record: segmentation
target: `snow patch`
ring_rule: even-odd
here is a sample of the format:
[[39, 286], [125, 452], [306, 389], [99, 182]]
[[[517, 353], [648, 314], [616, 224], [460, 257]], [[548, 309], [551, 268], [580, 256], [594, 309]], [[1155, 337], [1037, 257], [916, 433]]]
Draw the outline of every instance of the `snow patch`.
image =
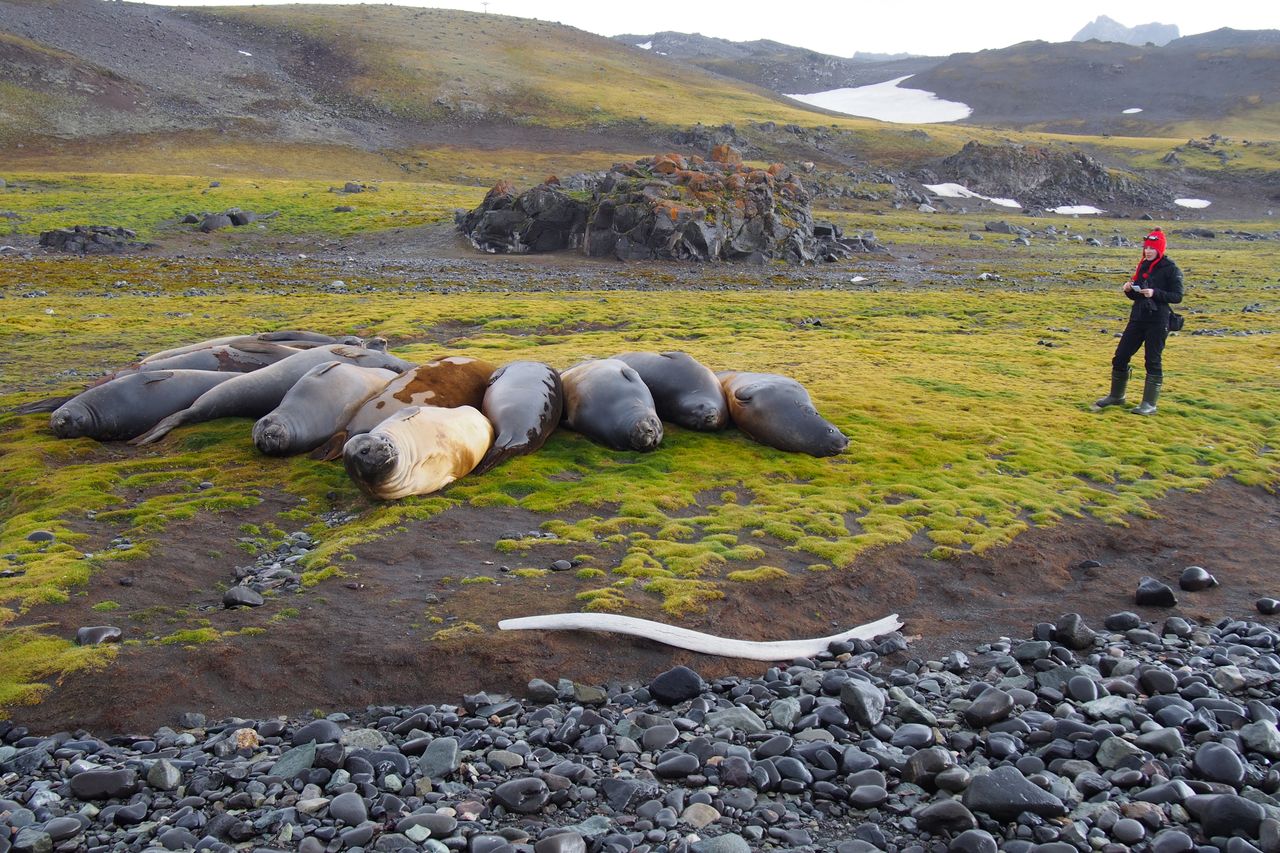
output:
[[1000, 206], [1015, 208], [1021, 208], [1020, 203], [1013, 199], [988, 197], [974, 192], [959, 184], [953, 183], [944, 183], [933, 185], [924, 185], [926, 189], [938, 196], [946, 198], [973, 198], [982, 199]]
[[785, 97], [835, 112], [897, 123], [939, 123], [956, 121], [967, 118], [973, 110], [964, 103], [940, 99], [934, 93], [918, 89], [903, 88], [898, 85], [913, 75], [909, 75], [872, 85], [853, 88], [843, 88], [808, 94], [790, 94]]
[[251, 57], [252, 55], [251, 53], [243, 50], [238, 50], [238, 53], [244, 56], [248, 56]]
[[1089, 205], [1066, 205], [1050, 209], [1050, 212], [1065, 215], [1095, 215], [1104, 213], [1105, 211]]
[[1135, 114], [1143, 112], [1143, 109], [1134, 107], [1135, 108], [1129, 108], [1122, 111], [1123, 114]]
[[652, 40], [647, 42], [634, 45], [638, 48], [645, 50], [651, 50], [653, 46]]
[[1210, 200], [1187, 198], [1174, 199], [1174, 204], [1188, 208], [1199, 209], [1206, 208], [1212, 204]]

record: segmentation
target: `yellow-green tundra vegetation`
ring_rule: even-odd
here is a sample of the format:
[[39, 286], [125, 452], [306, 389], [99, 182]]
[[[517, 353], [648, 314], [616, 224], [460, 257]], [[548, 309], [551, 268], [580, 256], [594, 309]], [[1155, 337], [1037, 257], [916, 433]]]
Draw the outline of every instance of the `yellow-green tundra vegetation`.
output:
[[[493, 558], [519, 567], [502, 584], [542, 583], [547, 550], [579, 549], [583, 568], [569, 576], [582, 606], [676, 619], [722, 596], [730, 584], [767, 584], [808, 571], [856, 571], [858, 554], [924, 535], [939, 560], [1004, 544], [1028, 528], [1091, 515], [1117, 525], [1153, 513], [1153, 502], [1172, 489], [1197, 489], [1222, 476], [1274, 490], [1280, 476], [1280, 341], [1272, 332], [1280, 253], [1274, 242], [1172, 239], [1171, 250], [1187, 274], [1187, 329], [1169, 345], [1165, 391], [1157, 419], [1139, 421], [1120, 410], [1091, 414], [1086, 403], [1104, 392], [1110, 353], [1128, 305], [1118, 294], [1136, 251], [1039, 240], [1018, 249], [992, 236], [976, 247], [967, 237], [981, 217], [896, 213], [874, 217], [877, 234], [898, 257], [927, 245], [939, 254], [918, 282], [885, 277], [873, 257], [848, 263], [847, 274], [868, 280], [842, 290], [805, 290], [805, 277], [783, 268], [745, 277], [726, 265], [706, 268], [707, 291], [590, 289], [623, 269], [637, 288], [667, 283], [668, 267], [590, 265], [574, 270], [586, 291], [524, 293], [508, 278], [415, 278], [366, 268], [356, 281], [367, 293], [321, 293], [333, 270], [308, 260], [148, 257], [8, 259], [0, 288], [0, 409], [79, 388], [89, 378], [150, 351], [235, 331], [298, 328], [387, 336], [398, 354], [414, 361], [449, 351], [501, 363], [530, 357], [559, 366], [620, 351], [682, 349], [716, 369], [772, 371], [794, 376], [810, 389], [820, 411], [853, 439], [847, 453], [827, 460], [777, 452], [736, 433], [703, 434], [670, 427], [658, 452], [616, 453], [562, 429], [542, 450], [434, 495], [378, 505], [364, 499], [336, 463], [262, 457], [253, 448], [246, 419], [189, 426], [145, 450], [52, 437], [45, 416], [0, 416], [0, 567], [22, 571], [0, 584], [0, 705], [37, 701], [49, 680], [82, 667], [108, 664], [112, 649], [78, 647], [36, 619], [45, 605], [74, 606], [107, 562], [146, 556], [174, 521], [256, 504], [265, 493], [289, 495], [293, 508], [240, 544], [261, 548], [291, 530], [307, 530], [318, 545], [301, 564], [304, 597], [361, 570], [352, 549], [458, 506], [516, 506], [539, 514], [552, 538], [495, 540]], [[142, 224], [179, 211], [196, 185], [191, 179], [85, 177], [78, 202], [91, 211], [117, 188], [129, 187], [120, 221]], [[387, 227], [389, 208], [414, 210], [415, 222], [428, 222], [467, 194], [455, 188], [442, 206], [429, 187], [385, 186], [367, 213], [365, 228]], [[242, 207], [288, 205], [302, 217], [310, 194], [332, 201], [321, 185], [245, 181], [231, 194]], [[143, 641], [165, 644], [216, 642], [230, 633], [198, 615], [176, 610]], [[22, 205], [42, 192], [71, 192], [64, 177], [26, 175], [29, 192], [4, 194], [4, 206], [24, 210], [33, 231], [47, 214]], [[134, 547], [86, 555], [85, 514], [122, 532]], [[1140, 222], [1062, 220], [1078, 233], [1140, 237]], [[468, 622], [442, 630], [438, 613], [427, 615], [423, 643], [495, 627]], [[438, 328], [470, 330], [444, 346], [430, 341]], [[320, 517], [335, 507], [355, 516], [331, 528]], [[492, 585], [460, 576], [454, 596]], [[35, 529], [53, 532], [53, 543], [27, 541]], [[295, 605], [278, 598], [268, 603], [287, 618]], [[838, 214], [851, 228], [868, 225], [855, 214]], [[1134, 441], [1138, 429], [1159, 432], [1156, 441]], [[795, 559], [791, 573], [775, 564], [789, 551]], [[114, 601], [84, 615], [101, 621]]]

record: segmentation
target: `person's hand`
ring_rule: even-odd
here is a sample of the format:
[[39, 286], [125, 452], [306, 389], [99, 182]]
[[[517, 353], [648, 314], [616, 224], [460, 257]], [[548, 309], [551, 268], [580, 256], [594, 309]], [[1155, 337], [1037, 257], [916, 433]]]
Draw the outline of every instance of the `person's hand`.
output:
[[1154, 288], [1147, 288], [1143, 289], [1139, 288], [1136, 292], [1145, 297], [1151, 297], [1154, 292]]
[[1137, 287], [1136, 289], [1135, 283], [1130, 281], [1124, 284], [1123, 289], [1126, 294], [1132, 292], [1137, 292]]

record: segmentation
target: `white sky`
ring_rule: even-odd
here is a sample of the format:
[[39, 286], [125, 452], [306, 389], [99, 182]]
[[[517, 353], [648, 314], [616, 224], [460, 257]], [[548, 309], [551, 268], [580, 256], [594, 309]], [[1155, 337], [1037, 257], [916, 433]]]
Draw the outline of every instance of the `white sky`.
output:
[[[402, 5], [454, 8], [554, 21], [604, 35], [664, 31], [693, 32], [739, 41], [766, 38], [842, 57], [862, 52], [940, 55], [1004, 47], [1026, 40], [1065, 41], [1101, 14], [1129, 27], [1154, 22], [1177, 25], [1184, 36], [1230, 26], [1237, 29], [1280, 29], [1280, 2], [1210, 2], [1203, 0], [1162, 0], [1158, 3], [1127, 0], [1033, 3], [996, 0], [975, 5], [946, 0], [801, 2], [788, 5], [750, 0], [727, 5], [676, 0], [652, 0], [639, 4], [575, 0], [457, 0], [450, 2], [396, 0]], [[281, 0], [167, 0], [159, 5], [244, 5], [285, 2]]]

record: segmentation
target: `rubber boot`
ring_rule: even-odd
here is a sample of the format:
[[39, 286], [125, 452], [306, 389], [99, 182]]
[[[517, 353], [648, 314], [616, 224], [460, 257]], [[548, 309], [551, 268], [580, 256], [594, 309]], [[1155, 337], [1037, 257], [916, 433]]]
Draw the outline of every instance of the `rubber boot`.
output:
[[1147, 377], [1144, 384], [1143, 400], [1138, 406], [1130, 410], [1132, 414], [1145, 415], [1154, 415], [1157, 411], [1157, 405], [1162, 382], [1158, 379]]
[[1094, 404], [1095, 410], [1100, 410], [1106, 407], [1124, 405], [1126, 402], [1125, 398], [1126, 386], [1132, 372], [1132, 367], [1128, 366], [1119, 370], [1113, 368], [1111, 376], [1111, 390], [1107, 396], [1098, 400]]

